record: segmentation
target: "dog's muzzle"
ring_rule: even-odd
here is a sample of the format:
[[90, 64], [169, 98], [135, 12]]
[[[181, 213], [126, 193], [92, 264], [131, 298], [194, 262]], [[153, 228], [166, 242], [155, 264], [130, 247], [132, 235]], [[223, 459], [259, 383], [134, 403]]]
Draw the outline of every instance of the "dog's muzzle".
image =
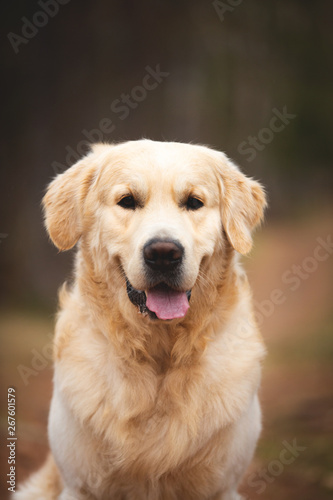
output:
[[128, 296], [132, 303], [137, 306], [142, 314], [147, 314], [152, 318], [164, 320], [170, 320], [178, 318], [183, 318], [186, 314], [189, 307], [189, 299], [192, 291], [181, 291], [182, 271], [182, 266], [185, 250], [181, 243], [178, 240], [153, 238], [144, 245], [142, 253], [147, 289], [143, 291], [135, 289], [127, 278], [126, 284]]

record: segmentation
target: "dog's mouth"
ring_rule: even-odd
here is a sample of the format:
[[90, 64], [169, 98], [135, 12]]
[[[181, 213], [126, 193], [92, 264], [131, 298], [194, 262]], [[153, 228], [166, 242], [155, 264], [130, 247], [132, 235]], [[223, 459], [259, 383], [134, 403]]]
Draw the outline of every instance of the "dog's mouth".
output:
[[189, 307], [189, 302], [191, 295], [191, 290], [184, 292], [175, 290], [165, 283], [161, 283], [145, 291], [138, 290], [133, 287], [126, 277], [126, 286], [128, 297], [133, 304], [139, 308], [140, 313], [149, 315], [151, 319], [170, 320], [178, 318], [183, 318], [186, 314]]

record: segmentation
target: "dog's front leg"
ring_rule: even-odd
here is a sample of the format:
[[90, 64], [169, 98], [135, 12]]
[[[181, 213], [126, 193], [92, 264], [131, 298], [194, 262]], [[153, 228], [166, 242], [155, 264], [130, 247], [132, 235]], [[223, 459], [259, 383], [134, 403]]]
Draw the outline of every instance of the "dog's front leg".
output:
[[58, 500], [95, 500], [92, 496], [81, 493], [77, 491], [73, 491], [72, 489], [65, 488], [61, 494], [59, 495]]
[[76, 492], [74, 493], [68, 489], [67, 488], [59, 495], [58, 500], [77, 500], [82, 497], [78, 497]]
[[221, 493], [221, 492], [214, 496], [212, 500], [245, 500], [245, 498], [236, 492], [225, 492]]
[[81, 428], [76, 422], [70, 410], [67, 402], [58, 389], [56, 380], [52, 399], [49, 417], [49, 439], [53, 455], [60, 473], [63, 490], [57, 498], [57, 500], [95, 500], [88, 490], [88, 482], [90, 469], [87, 464], [86, 456], [89, 455], [85, 450], [89, 449], [89, 444], [86, 437], [82, 432]]

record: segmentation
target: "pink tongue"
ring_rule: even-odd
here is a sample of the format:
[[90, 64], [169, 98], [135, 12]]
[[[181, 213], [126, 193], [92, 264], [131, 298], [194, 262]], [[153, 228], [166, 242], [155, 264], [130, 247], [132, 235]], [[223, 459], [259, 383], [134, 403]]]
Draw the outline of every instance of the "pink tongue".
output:
[[168, 288], [152, 288], [147, 293], [146, 305], [150, 311], [155, 312], [158, 318], [164, 320], [169, 320], [184, 317], [189, 307], [188, 299], [185, 292], [178, 292]]

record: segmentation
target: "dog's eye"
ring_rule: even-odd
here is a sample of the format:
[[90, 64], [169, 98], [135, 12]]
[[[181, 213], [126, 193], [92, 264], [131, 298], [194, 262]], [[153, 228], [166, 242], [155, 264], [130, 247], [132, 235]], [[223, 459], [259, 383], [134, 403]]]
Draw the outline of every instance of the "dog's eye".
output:
[[191, 196], [187, 199], [186, 206], [187, 210], [196, 210], [200, 209], [203, 205], [203, 202], [199, 199]]
[[136, 207], [136, 203], [134, 197], [131, 195], [127, 195], [129, 196], [124, 196], [117, 204], [123, 208], [128, 209], [134, 210]]

